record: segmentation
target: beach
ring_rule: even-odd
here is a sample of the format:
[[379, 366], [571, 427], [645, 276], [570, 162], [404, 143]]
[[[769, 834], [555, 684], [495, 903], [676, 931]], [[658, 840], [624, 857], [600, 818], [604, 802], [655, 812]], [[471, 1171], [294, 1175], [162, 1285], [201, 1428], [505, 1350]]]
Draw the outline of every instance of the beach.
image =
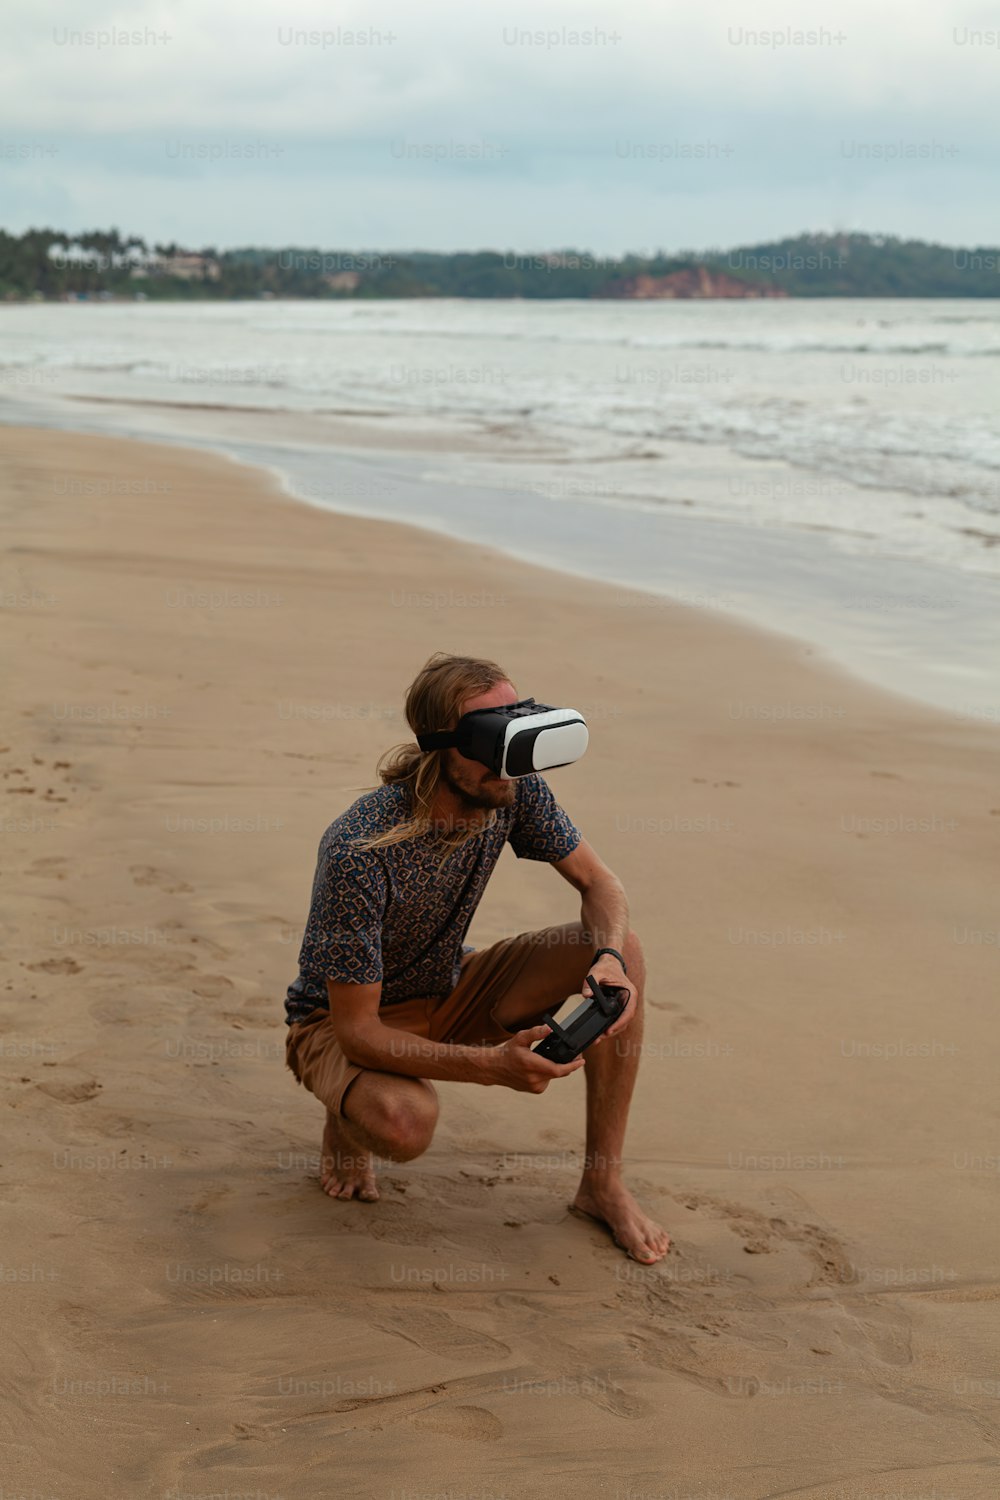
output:
[[[399, 1499], [523, 1496], [858, 1500], [984, 1498], [997, 1490], [996, 1004], [997, 727], [890, 695], [820, 659], [813, 646], [654, 594], [557, 572], [436, 531], [297, 503], [271, 474], [195, 449], [24, 427], [2, 429], [3, 609], [11, 687], [2, 706], [6, 970], [0, 1039], [8, 1130], [0, 1175], [8, 1362], [2, 1495]], [[627, 1181], [675, 1239], [664, 1263], [644, 1269], [567, 1211], [582, 1161], [583, 1079], [568, 1078], [539, 1097], [441, 1084], [442, 1122], [425, 1157], [383, 1170], [378, 1204], [331, 1203], [317, 1186], [321, 1110], [284, 1069], [283, 992], [294, 976], [320, 834], [374, 779], [378, 754], [407, 737], [401, 699], [426, 657], [441, 648], [500, 660], [521, 693], [582, 709], [592, 730], [586, 758], [548, 776], [556, 797], [625, 886], [649, 968], [646, 1039], [627, 1145]], [[579, 916], [578, 897], [546, 868], [505, 855], [468, 936], [475, 946]]]

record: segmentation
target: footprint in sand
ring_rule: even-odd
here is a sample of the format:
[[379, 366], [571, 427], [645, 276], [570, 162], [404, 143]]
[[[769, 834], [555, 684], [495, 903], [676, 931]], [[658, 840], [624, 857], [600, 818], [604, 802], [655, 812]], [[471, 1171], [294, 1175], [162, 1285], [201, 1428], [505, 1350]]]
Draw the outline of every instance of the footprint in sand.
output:
[[411, 1417], [410, 1424], [418, 1428], [446, 1436], [458, 1437], [478, 1441], [496, 1441], [504, 1434], [503, 1424], [493, 1413], [483, 1408], [468, 1406], [434, 1408]]
[[134, 865], [129, 867], [129, 871], [133, 878], [134, 883], [138, 886], [153, 886], [170, 894], [193, 892], [193, 887], [184, 881], [178, 881], [167, 873], [149, 865]]
[[673, 1332], [654, 1330], [650, 1333], [631, 1333], [626, 1335], [626, 1343], [640, 1362], [653, 1368], [668, 1371], [690, 1381], [715, 1395], [747, 1397], [755, 1393], [748, 1383], [733, 1380], [720, 1366], [724, 1363], [716, 1350], [709, 1352], [702, 1349], [700, 1340]]
[[218, 975], [203, 975], [192, 981], [190, 987], [193, 993], [203, 998], [218, 999], [234, 989], [232, 982], [224, 976]]
[[509, 1357], [511, 1351], [506, 1344], [457, 1323], [446, 1313], [428, 1309], [420, 1310], [395, 1309], [381, 1312], [374, 1325], [386, 1332], [395, 1334], [423, 1349], [452, 1356], [477, 1358], [486, 1357], [497, 1359]]
[[82, 966], [77, 961], [70, 957], [45, 960], [37, 963], [25, 965], [32, 972], [39, 971], [56, 974], [76, 974], [82, 971]]
[[211, 1187], [201, 1193], [197, 1199], [186, 1207], [179, 1210], [180, 1215], [191, 1214], [202, 1215], [215, 1208], [233, 1193], [234, 1189], [224, 1184]]
[[91, 1079], [72, 1084], [53, 1081], [36, 1085], [39, 1091], [60, 1102], [70, 1104], [84, 1102], [97, 1096], [103, 1087], [101, 1083]]
[[684, 1011], [681, 1006], [674, 1002], [649, 999], [647, 1003], [654, 1009], [666, 1012], [672, 1017], [672, 1032], [687, 1032], [704, 1028], [705, 1023], [698, 1018]]

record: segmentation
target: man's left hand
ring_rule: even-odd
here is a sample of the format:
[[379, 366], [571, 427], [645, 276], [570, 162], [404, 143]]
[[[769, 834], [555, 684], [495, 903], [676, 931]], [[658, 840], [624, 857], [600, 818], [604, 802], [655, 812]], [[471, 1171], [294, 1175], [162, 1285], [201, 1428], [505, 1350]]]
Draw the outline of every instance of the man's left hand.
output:
[[[595, 1046], [621, 1032], [631, 1021], [634, 1014], [637, 992], [635, 986], [629, 981], [617, 959], [608, 953], [600, 957], [588, 970], [602, 986], [628, 991], [628, 997], [624, 1008], [613, 1024], [591, 1045]], [[590, 998], [592, 994], [590, 987], [585, 980], [581, 991], [585, 998]]]

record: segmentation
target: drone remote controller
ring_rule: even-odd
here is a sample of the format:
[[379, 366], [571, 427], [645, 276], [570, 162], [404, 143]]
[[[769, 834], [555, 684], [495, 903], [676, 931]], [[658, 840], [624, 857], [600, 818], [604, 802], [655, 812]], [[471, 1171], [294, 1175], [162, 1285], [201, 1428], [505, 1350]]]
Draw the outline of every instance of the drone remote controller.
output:
[[561, 1024], [548, 1014], [544, 1019], [551, 1029], [550, 1035], [541, 1040], [532, 1050], [558, 1064], [565, 1064], [574, 1060], [612, 1025], [625, 1008], [629, 991], [620, 987], [599, 984], [593, 975], [587, 975], [587, 982], [592, 992], [592, 998], [585, 998]]

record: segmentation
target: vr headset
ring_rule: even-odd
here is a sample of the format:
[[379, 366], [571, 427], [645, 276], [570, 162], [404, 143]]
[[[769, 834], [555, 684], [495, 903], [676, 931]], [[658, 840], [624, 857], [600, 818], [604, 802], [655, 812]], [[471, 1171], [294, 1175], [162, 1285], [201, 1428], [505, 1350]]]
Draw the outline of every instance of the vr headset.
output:
[[586, 723], [578, 711], [536, 703], [531, 697], [509, 705], [472, 711], [462, 716], [453, 730], [417, 734], [420, 750], [428, 751], [454, 747], [465, 757], [482, 763], [502, 779], [511, 779], [575, 762], [586, 750], [589, 738]]

